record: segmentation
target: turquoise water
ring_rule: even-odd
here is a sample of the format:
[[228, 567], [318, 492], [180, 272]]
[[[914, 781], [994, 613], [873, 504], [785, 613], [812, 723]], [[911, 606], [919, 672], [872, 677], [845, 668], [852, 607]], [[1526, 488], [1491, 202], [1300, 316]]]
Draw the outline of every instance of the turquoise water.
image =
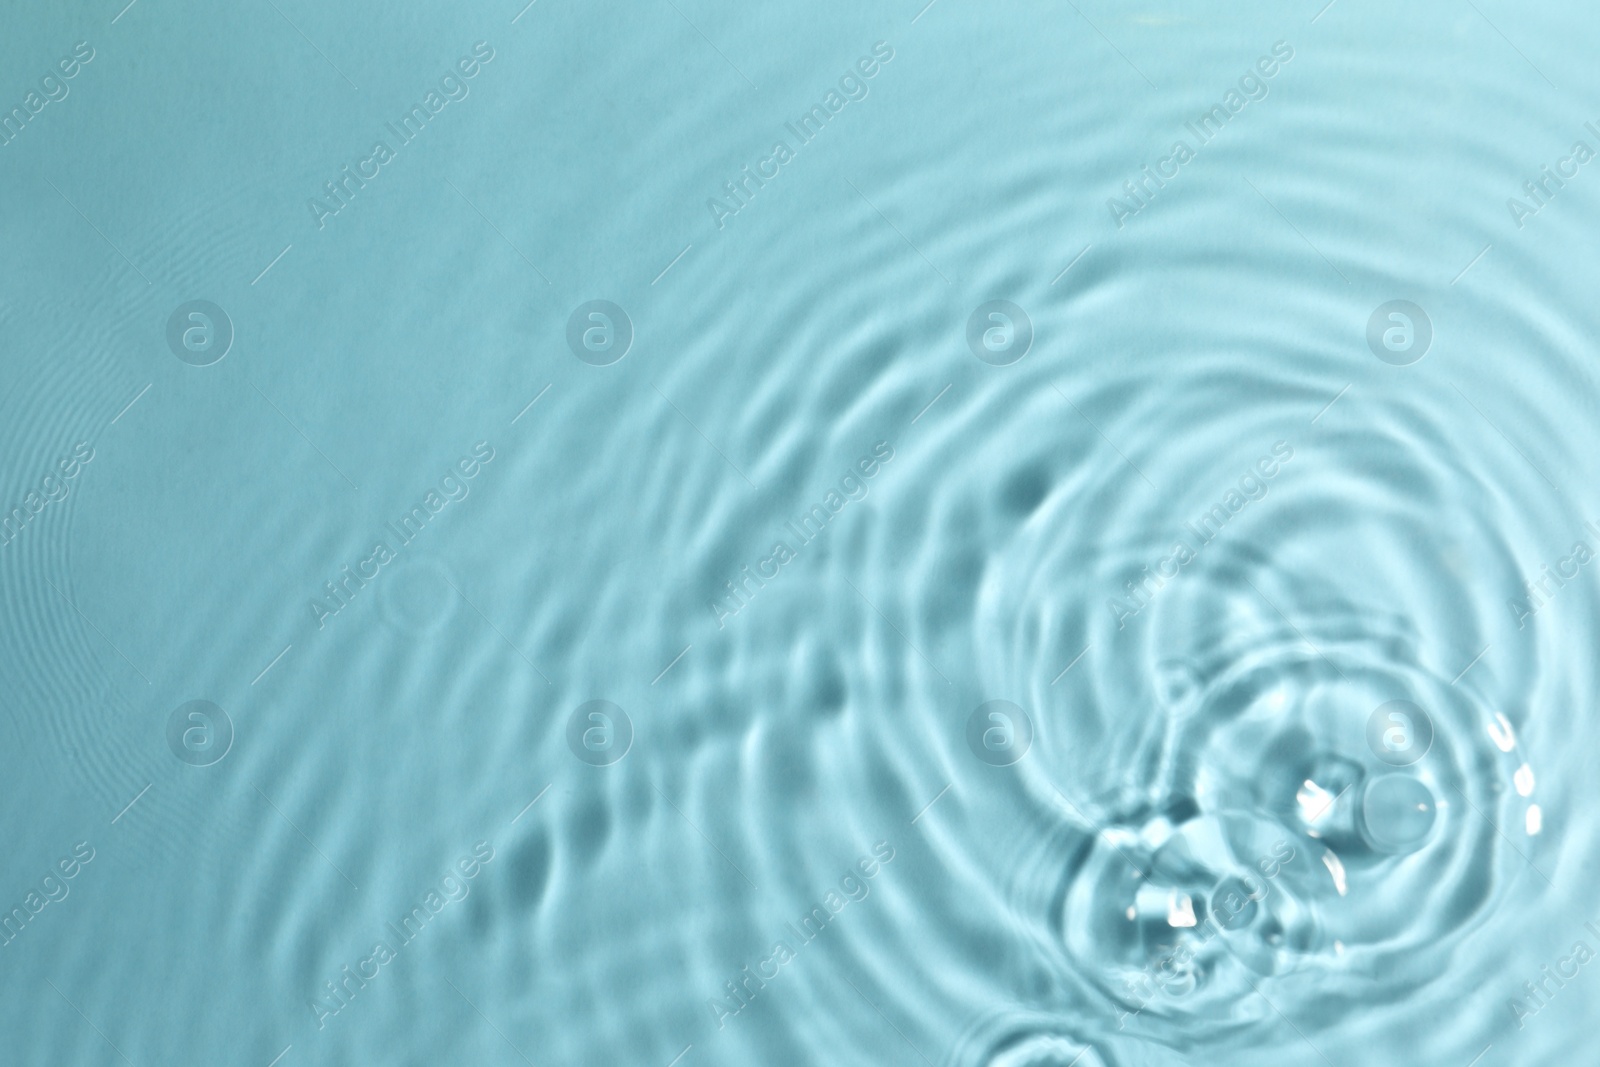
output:
[[1583, 1059], [1600, 990], [1593, 775], [1600, 512], [1595, 353], [1600, 124], [1593, 10], [1489, 1], [1212, 6], [1094, 2], [719, 5], [703, 0], [386, 5], [96, 0], [10, 11], [0, 40], [4, 279], [0, 292], [0, 798], [0, 1064], [918, 1064], [954, 1067], [1545, 1064]]

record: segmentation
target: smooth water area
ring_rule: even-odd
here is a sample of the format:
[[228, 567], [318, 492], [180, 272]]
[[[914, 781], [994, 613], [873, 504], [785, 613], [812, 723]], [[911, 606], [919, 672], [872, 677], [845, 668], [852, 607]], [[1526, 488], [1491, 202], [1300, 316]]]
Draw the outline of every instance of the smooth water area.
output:
[[920, 1064], [941, 1067], [1557, 1064], [1584, 1060], [1600, 995], [1594, 775], [1600, 552], [1596, 211], [1600, 208], [1600, 15], [1585, 5], [1129, 2], [720, 4], [707, 0], [475, 0], [454, 4], [77, 0], [6, 11], [0, 36], [0, 804], [0, 1063], [177, 1065]]

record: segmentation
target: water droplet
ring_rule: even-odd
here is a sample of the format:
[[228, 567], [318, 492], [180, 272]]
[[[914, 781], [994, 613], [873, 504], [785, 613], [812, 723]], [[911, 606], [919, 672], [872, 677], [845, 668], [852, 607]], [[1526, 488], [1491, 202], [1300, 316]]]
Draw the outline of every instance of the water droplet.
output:
[[1369, 782], [1365, 790], [1361, 806], [1363, 836], [1372, 847], [1380, 851], [1395, 853], [1413, 852], [1421, 846], [1429, 836], [1436, 820], [1435, 798], [1427, 786], [1415, 777], [1399, 773], [1381, 776]]

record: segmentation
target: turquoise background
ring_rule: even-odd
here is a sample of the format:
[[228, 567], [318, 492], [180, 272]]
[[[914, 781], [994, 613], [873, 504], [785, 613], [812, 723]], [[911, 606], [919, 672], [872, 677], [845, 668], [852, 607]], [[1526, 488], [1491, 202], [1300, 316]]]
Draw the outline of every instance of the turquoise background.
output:
[[[1596, 12], [1581, 5], [1039, 3], [479, 2], [419, 5], [72, 1], [9, 11], [0, 38], [0, 110], [26, 116], [0, 148], [0, 521], [0, 805], [0, 912], [23, 909], [0, 946], [0, 1060], [22, 1064], [875, 1063], [1056, 1065], [1549, 1063], [1587, 1043], [1598, 990], [1574, 945], [1600, 953], [1589, 886], [1599, 859], [1583, 754], [1595, 745], [1596, 369], [1599, 163], [1575, 162], [1575, 143], [1600, 152]], [[1408, 764], [1385, 759], [1372, 716], [1397, 699], [1423, 711], [1432, 745]], [[1420, 309], [1430, 338], [1412, 361], [1383, 358], [1368, 336], [1396, 299]], [[220, 307], [233, 335], [225, 353], [179, 354], [191, 301]], [[578, 351], [593, 300], [620, 307], [631, 336], [620, 358]], [[1226, 891], [1248, 875], [1266, 895], [1242, 926], [1204, 933]], [[384, 141], [391, 156], [332, 215], [327, 189]], [[997, 360], [978, 353], [992, 300], [1020, 310]], [[1129, 192], [1181, 139], [1194, 151], [1171, 178]], [[433, 92], [440, 107], [408, 143], [389, 127]], [[1218, 105], [1231, 117], [1204, 145], [1187, 126]], [[809, 143], [788, 127], [819, 105], [831, 117]], [[1203, 543], [1184, 530], [1220, 505], [1227, 521]]]

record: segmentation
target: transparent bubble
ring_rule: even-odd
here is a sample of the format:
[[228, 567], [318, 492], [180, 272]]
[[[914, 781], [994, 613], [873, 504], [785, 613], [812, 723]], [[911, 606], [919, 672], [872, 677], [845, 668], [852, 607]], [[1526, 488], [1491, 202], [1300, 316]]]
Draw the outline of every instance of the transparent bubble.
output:
[[1366, 786], [1361, 804], [1363, 836], [1372, 847], [1381, 851], [1394, 853], [1414, 851], [1426, 842], [1436, 821], [1436, 802], [1432, 793], [1422, 781], [1408, 774], [1392, 773], [1371, 780]]

